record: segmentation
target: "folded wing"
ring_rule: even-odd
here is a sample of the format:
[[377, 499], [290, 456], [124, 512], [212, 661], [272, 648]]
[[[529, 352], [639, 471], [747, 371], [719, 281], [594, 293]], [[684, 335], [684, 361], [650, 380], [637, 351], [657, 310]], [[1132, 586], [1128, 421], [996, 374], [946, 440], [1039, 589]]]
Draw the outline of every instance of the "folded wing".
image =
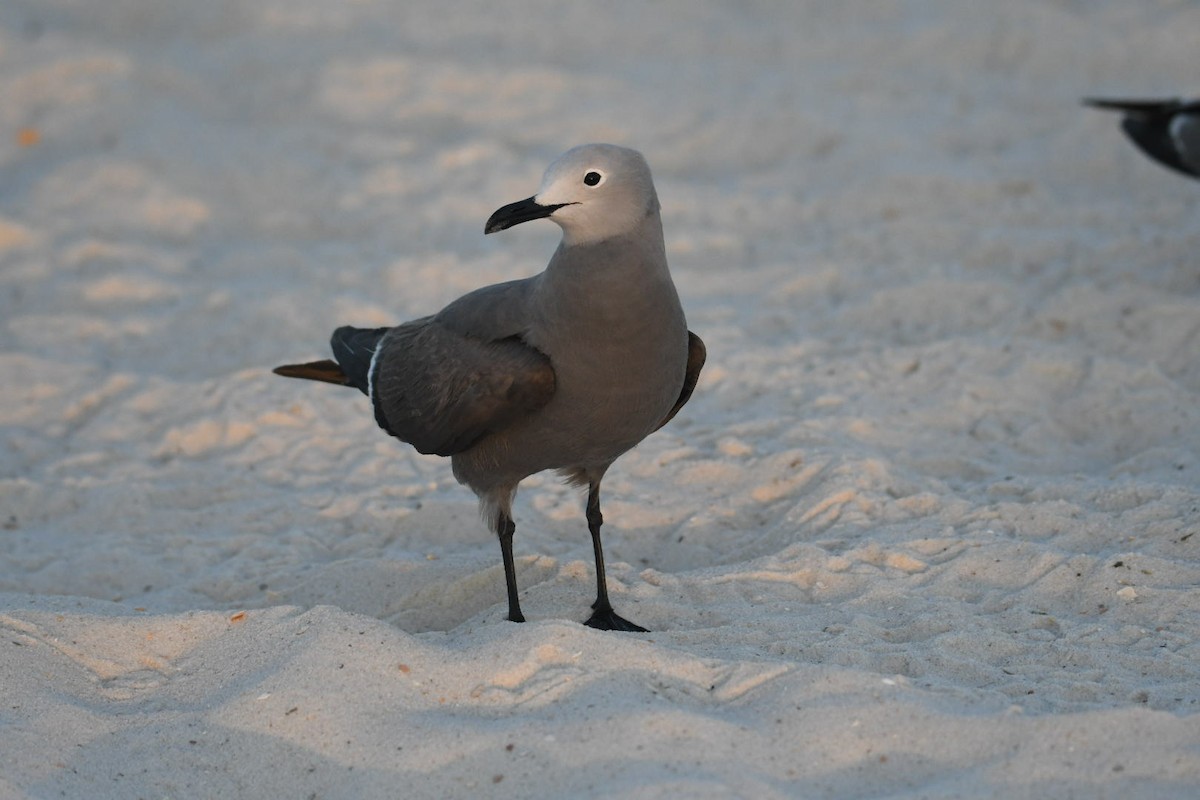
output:
[[461, 334], [431, 317], [392, 328], [381, 338], [370, 376], [370, 392], [378, 423], [391, 434], [413, 445], [420, 452], [449, 456], [467, 449], [489, 433], [499, 431], [548, 403], [555, 390], [555, 373], [548, 358], [516, 336], [491, 341]]
[[702, 369], [706, 360], [706, 348], [702, 340], [694, 333], [688, 330], [689, 349], [684, 382], [679, 397], [673, 407], [655, 429], [661, 428], [667, 424], [689, 400], [697, 384]]

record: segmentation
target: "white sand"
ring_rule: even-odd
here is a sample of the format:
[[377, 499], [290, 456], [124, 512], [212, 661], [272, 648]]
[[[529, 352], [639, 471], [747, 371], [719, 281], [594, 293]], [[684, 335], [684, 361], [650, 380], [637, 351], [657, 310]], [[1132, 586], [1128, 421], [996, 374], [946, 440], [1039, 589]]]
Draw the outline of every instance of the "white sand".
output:
[[[1152, 165], [1121, 137], [1115, 117], [1079, 107], [1080, 96], [1196, 93], [1200, 5], [1176, 0], [852, 3], [486, 3], [5, 0], [0, 14], [0, 592], [0, 798], [632, 797], [1193, 798], [1200, 786], [1200, 186]], [[709, 365], [693, 400], [673, 423], [616, 464], [605, 483], [606, 542], [617, 609], [656, 633], [624, 636], [582, 627], [594, 586], [581, 498], [549, 476], [528, 481], [515, 510], [525, 626], [506, 623], [499, 549], [444, 460], [416, 455], [378, 432], [361, 395], [272, 377], [270, 366], [323, 353], [336, 324], [386, 324], [431, 311], [471, 287], [539, 271], [559, 233], [546, 223], [483, 238], [488, 213], [533, 191], [547, 161], [571, 145], [598, 139], [641, 148], [656, 172], [673, 269], [694, 329], [709, 343]]]

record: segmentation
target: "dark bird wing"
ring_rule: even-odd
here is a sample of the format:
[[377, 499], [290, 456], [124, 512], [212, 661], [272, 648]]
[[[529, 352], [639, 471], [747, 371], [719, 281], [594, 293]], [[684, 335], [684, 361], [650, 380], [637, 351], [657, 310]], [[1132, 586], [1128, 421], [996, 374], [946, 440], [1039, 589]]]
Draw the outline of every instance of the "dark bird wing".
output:
[[673, 407], [655, 429], [656, 430], [666, 425], [689, 400], [696, 386], [706, 359], [706, 348], [700, 337], [688, 330], [688, 356], [684, 382], [678, 399]]
[[380, 350], [371, 379], [371, 394], [377, 421], [387, 432], [413, 445], [420, 452], [449, 456], [467, 449], [487, 434], [501, 430], [521, 417], [545, 406], [555, 391], [555, 373], [548, 358], [516, 337], [492, 341], [465, 336], [445, 326], [433, 317], [392, 328], [380, 343]]
[[1122, 127], [1129, 138], [1150, 158], [1171, 169], [1193, 177], [1200, 177], [1200, 101], [1187, 102], [1176, 99], [1155, 100], [1099, 99], [1084, 99], [1086, 105], [1098, 108], [1123, 112]]
[[1146, 115], [1170, 113], [1184, 104], [1179, 99], [1156, 99], [1152, 100], [1136, 99], [1084, 98], [1083, 104], [1097, 108]]

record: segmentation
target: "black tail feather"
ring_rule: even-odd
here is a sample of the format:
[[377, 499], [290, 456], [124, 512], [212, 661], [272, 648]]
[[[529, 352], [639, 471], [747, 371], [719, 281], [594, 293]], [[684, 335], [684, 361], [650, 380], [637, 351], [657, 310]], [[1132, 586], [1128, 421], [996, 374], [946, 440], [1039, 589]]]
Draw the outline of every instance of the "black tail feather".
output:
[[328, 359], [300, 364], [293, 364], [276, 367], [273, 372], [281, 376], [318, 381], [357, 388], [365, 394], [369, 394], [369, 373], [372, 359], [380, 341], [389, 328], [363, 329], [346, 326], [337, 329], [331, 339], [331, 345], [336, 361]]
[[332, 335], [330, 344], [335, 358], [342, 372], [346, 375], [348, 385], [354, 386], [367, 395], [370, 380], [369, 373], [373, 357], [380, 341], [390, 328], [365, 329], [345, 326], [337, 329]]

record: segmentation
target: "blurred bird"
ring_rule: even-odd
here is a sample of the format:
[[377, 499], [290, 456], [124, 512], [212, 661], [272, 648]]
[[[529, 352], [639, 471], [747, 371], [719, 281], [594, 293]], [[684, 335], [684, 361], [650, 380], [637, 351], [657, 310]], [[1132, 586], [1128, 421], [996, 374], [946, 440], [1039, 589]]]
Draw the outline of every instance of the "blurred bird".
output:
[[1123, 112], [1122, 127], [1131, 140], [1147, 155], [1164, 166], [1194, 178], [1200, 178], [1200, 100], [1183, 101], [1178, 99], [1158, 100], [1119, 100], [1088, 98], [1083, 101], [1086, 106]]

